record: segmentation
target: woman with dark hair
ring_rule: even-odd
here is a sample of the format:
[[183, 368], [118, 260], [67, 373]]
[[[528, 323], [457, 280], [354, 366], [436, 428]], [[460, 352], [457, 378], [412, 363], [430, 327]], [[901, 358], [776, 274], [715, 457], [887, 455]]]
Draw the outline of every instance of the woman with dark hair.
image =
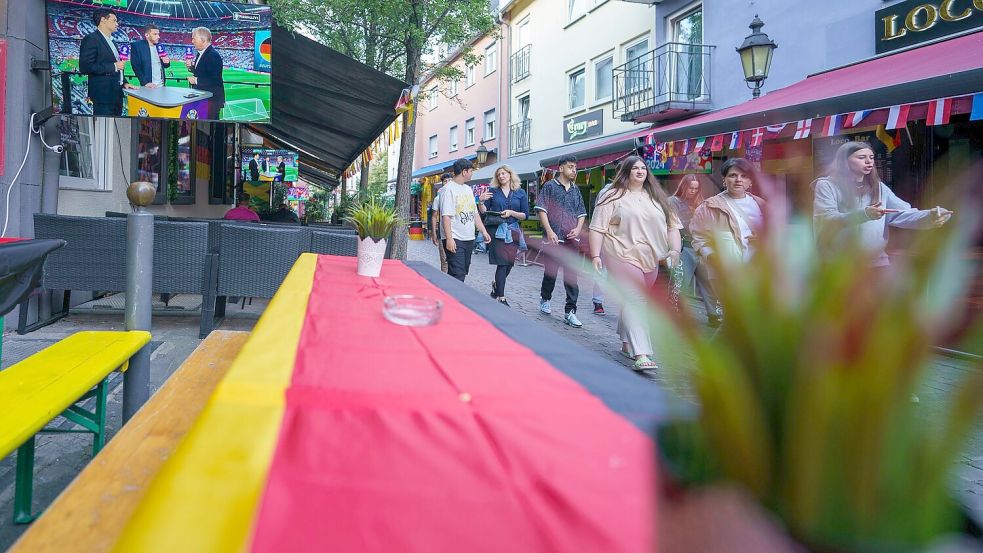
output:
[[831, 246], [840, 240], [844, 232], [857, 232], [861, 245], [874, 254], [872, 266], [883, 267], [890, 264], [885, 248], [889, 238], [889, 226], [917, 229], [938, 227], [948, 221], [953, 212], [940, 207], [928, 210], [918, 210], [896, 196], [879, 178], [874, 162], [874, 153], [868, 144], [860, 142], [848, 142], [838, 147], [827, 176], [818, 178], [815, 185], [814, 208], [814, 223], [821, 246]]
[[629, 156], [619, 166], [614, 181], [598, 200], [590, 227], [589, 241], [593, 265], [599, 273], [605, 267], [616, 280], [635, 283], [635, 287], [627, 287], [618, 329], [624, 354], [634, 359], [634, 369], [640, 371], [659, 368], [649, 356], [654, 354], [645, 317], [646, 292], [657, 279], [659, 262], [664, 260], [673, 267], [680, 262], [680, 223], [666, 195], [640, 156]]
[[488, 247], [489, 264], [497, 266], [491, 296], [505, 306], [509, 305], [505, 295], [506, 280], [514, 265], [518, 250], [526, 246], [518, 223], [528, 217], [528, 198], [515, 171], [507, 165], [502, 165], [495, 171], [494, 178], [487, 192], [490, 196], [477, 206], [482, 214], [488, 214], [485, 222], [492, 240]]
[[681, 231], [682, 247], [681, 254], [683, 283], [687, 289], [692, 289], [695, 280], [696, 290], [703, 301], [707, 313], [709, 326], [719, 326], [721, 321], [717, 300], [711, 289], [707, 272], [706, 266], [700, 263], [692, 245], [692, 237], [689, 231], [689, 226], [695, 210], [704, 200], [704, 183], [700, 176], [695, 174], [687, 174], [682, 177], [678, 184], [675, 192], [669, 199], [672, 206], [683, 227]]
[[[732, 263], [746, 261], [753, 255], [756, 233], [764, 227], [765, 201], [749, 192], [758, 178], [758, 172], [750, 162], [743, 158], [731, 158], [722, 165], [720, 173], [723, 177], [725, 190], [705, 200], [695, 211], [689, 227], [693, 247], [705, 264], [711, 289], [716, 289], [716, 282], [721, 276], [707, 261], [714, 255]], [[722, 318], [723, 314], [717, 309], [717, 315]]]

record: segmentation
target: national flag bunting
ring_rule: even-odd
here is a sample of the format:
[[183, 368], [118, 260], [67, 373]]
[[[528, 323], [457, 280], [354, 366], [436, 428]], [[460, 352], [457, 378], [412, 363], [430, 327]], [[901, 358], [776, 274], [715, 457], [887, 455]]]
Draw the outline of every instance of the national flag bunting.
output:
[[729, 145], [729, 150], [736, 150], [741, 148], [743, 144], [743, 131], [736, 131], [731, 133]]
[[671, 141], [667, 143], [666, 142], [665, 149], [667, 157], [672, 157], [675, 155], [674, 152], [674, 148], [675, 142]]
[[983, 93], [978, 93], [973, 96], [972, 105], [970, 117], [970, 121], [983, 120]]
[[689, 151], [689, 140], [683, 140], [677, 142], [675, 148], [677, 155], [688, 155]]
[[926, 121], [926, 125], [931, 126], [948, 124], [951, 116], [952, 104], [952, 98], [931, 100], [928, 105], [928, 111]]
[[698, 152], [699, 151], [703, 150], [706, 144], [706, 137], [702, 137], [697, 139], [696, 140], [695, 148]]
[[812, 123], [812, 119], [804, 119], [806, 120], [801, 120], [796, 123], [796, 128], [794, 136], [795, 140], [806, 138], [810, 135], [811, 131]]
[[713, 137], [710, 148], [712, 152], [718, 152], [722, 150], [724, 145], [724, 134], [718, 134]]
[[891, 130], [897, 129], [906, 126], [908, 120], [910, 105], [895, 105], [890, 108], [885, 128]]
[[862, 110], [850, 113], [847, 117], [845, 126], [848, 128], [856, 127], [870, 114], [872, 110]]
[[823, 127], [820, 135], [826, 137], [834, 136], [840, 133], [843, 127], [843, 120], [844, 116], [840, 114], [827, 116], [824, 121]]
[[760, 127], [754, 129], [751, 133], [750, 141], [749, 146], [756, 147], [761, 146], [764, 136], [764, 129]]
[[773, 139], [778, 137], [788, 124], [786, 122], [781, 124], [773, 125], [769, 125], [765, 127], [764, 139]]

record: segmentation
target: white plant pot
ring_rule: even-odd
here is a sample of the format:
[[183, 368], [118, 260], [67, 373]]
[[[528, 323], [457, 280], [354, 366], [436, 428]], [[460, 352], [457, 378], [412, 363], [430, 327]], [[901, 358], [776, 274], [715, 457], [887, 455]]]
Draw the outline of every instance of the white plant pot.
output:
[[384, 239], [375, 242], [370, 236], [359, 240], [358, 247], [358, 254], [357, 273], [362, 276], [374, 277], [378, 277], [380, 274], [387, 245], [387, 241]]

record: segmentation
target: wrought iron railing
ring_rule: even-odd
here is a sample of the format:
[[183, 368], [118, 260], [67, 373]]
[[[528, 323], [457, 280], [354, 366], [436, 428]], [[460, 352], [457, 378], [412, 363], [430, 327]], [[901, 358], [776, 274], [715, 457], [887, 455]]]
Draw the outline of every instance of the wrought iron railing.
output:
[[703, 106], [709, 108], [711, 100], [710, 95], [711, 57], [714, 46], [671, 42], [631, 60], [613, 70], [614, 102], [614, 115], [624, 120], [630, 120], [638, 116], [658, 111], [674, 103], [685, 103], [695, 108]]
[[512, 82], [518, 82], [530, 75], [531, 49], [531, 45], [526, 45], [511, 56]]
[[510, 125], [510, 132], [509, 147], [510, 155], [513, 155], [529, 151], [531, 147], [530, 135], [531, 123], [531, 119], [527, 119]]

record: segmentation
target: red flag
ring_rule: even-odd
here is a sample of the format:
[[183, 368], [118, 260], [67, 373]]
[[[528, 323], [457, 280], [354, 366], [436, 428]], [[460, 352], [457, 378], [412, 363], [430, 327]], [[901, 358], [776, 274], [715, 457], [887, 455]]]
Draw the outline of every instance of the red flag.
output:
[[755, 147], [761, 146], [764, 136], [764, 129], [760, 127], [755, 129], [751, 132], [750, 145]]
[[676, 142], [675, 150], [678, 155], [687, 155], [689, 152], [689, 140], [684, 140]]
[[710, 148], [712, 152], [717, 152], [722, 151], [724, 144], [724, 135], [718, 134], [713, 137]]
[[939, 99], [929, 102], [926, 125], [931, 126], [948, 124], [951, 116], [952, 102], [952, 98], [946, 98], [944, 99]]

